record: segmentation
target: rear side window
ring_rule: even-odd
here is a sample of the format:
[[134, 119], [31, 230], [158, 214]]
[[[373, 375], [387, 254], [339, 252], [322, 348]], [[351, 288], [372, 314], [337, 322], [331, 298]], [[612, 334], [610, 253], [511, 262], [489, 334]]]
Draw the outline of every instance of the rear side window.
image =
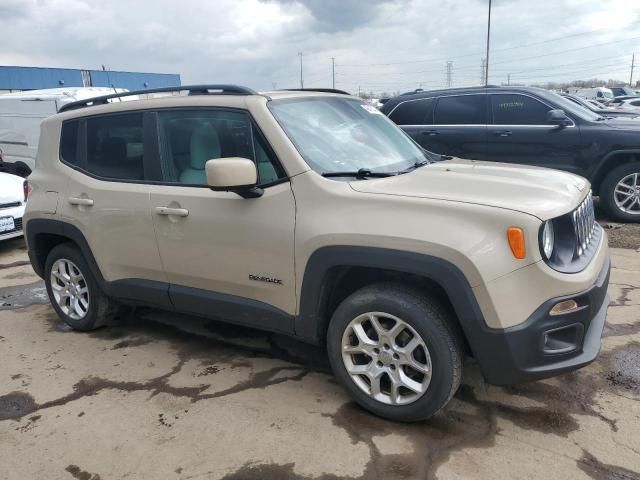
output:
[[493, 123], [497, 125], [544, 125], [548, 123], [546, 117], [548, 112], [551, 108], [539, 101], [529, 96], [514, 94], [497, 94], [491, 96], [491, 106], [493, 114]]
[[158, 112], [160, 157], [163, 182], [191, 185], [207, 185], [205, 167], [206, 161], [230, 157], [240, 157], [253, 160], [257, 166], [259, 184], [270, 184], [286, 176], [267, 146], [257, 134], [246, 112], [225, 110], [205, 109], [174, 111], [172, 110]]
[[426, 98], [428, 99], [413, 100], [405, 101], [399, 104], [392, 112], [389, 117], [394, 122], [398, 125], [415, 125], [432, 124], [432, 112], [433, 98]]
[[144, 180], [143, 155], [144, 151], [143, 140], [143, 113], [126, 113], [88, 119], [86, 124], [87, 134], [87, 152], [86, 167], [88, 171], [100, 177], [121, 180]]
[[77, 150], [78, 146], [78, 139], [79, 121], [75, 120], [63, 122], [62, 127], [60, 145], [60, 157], [66, 162], [73, 165], [78, 165], [78, 154]]
[[486, 114], [486, 95], [466, 95], [443, 97], [439, 98], [434, 115], [434, 124], [439, 125], [483, 125], [487, 123]]

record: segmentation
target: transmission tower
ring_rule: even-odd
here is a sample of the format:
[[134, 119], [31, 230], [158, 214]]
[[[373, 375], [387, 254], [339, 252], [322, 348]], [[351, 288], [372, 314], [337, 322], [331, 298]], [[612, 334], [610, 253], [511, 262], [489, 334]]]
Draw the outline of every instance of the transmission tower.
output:
[[453, 62], [449, 61], [447, 61], [446, 66], [446, 84], [448, 88], [451, 88], [453, 83]]

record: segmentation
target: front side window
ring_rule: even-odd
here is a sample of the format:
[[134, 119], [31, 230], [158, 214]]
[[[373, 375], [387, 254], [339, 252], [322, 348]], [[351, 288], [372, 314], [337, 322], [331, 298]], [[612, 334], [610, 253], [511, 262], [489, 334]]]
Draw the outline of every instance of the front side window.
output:
[[496, 125], [547, 125], [547, 114], [552, 108], [537, 100], [529, 96], [514, 94], [495, 94], [490, 96], [493, 116], [493, 123]]
[[89, 118], [86, 122], [87, 136], [87, 150], [86, 167], [88, 171], [100, 177], [119, 180], [144, 180], [143, 151], [143, 113], [127, 113], [109, 115], [102, 117]]
[[464, 95], [443, 97], [439, 98], [434, 114], [434, 124], [439, 125], [483, 125], [487, 123], [486, 114], [486, 94], [479, 95]]
[[265, 143], [255, 130], [246, 112], [226, 110], [180, 110], [162, 111], [158, 113], [160, 159], [163, 182], [193, 185], [207, 185], [205, 166], [206, 161], [230, 157], [240, 157], [250, 159], [256, 162], [258, 173], [258, 183], [262, 185], [272, 183], [286, 176]]
[[416, 125], [431, 124], [431, 114], [433, 99], [427, 98], [428, 99], [413, 100], [405, 101], [401, 103], [393, 110], [389, 116], [390, 119], [399, 125]]
[[411, 167], [417, 162], [425, 160], [425, 154], [409, 137], [376, 108], [355, 99], [336, 97], [312, 97], [276, 100], [268, 103], [269, 109], [309, 166], [319, 173], [357, 171], [364, 168], [376, 172], [393, 172]]

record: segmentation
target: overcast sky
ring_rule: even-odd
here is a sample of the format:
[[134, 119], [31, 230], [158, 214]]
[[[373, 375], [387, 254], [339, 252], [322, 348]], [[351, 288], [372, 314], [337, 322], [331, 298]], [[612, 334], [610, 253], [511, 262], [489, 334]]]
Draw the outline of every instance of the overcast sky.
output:
[[[299, 86], [299, 52], [303, 52], [304, 86], [331, 87], [331, 57], [335, 57], [337, 89], [376, 91], [446, 87], [446, 62], [451, 60], [453, 86], [479, 84], [486, 39], [487, 0], [115, 0], [0, 0], [0, 65], [100, 68], [103, 64], [113, 70], [147, 71], [182, 74], [182, 84], [232, 82], [263, 90]], [[490, 66], [490, 83], [501, 83], [506, 81], [527, 83], [592, 78], [619, 78], [628, 82], [632, 52], [636, 52], [636, 64], [640, 64], [640, 0], [493, 0]], [[640, 80], [640, 65], [634, 78]]]

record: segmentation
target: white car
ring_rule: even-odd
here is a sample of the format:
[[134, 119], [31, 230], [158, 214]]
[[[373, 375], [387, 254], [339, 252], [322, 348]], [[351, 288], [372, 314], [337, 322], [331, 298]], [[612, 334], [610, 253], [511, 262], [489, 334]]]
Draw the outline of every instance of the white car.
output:
[[617, 108], [624, 110], [632, 111], [640, 113], [640, 97], [636, 97], [634, 98], [630, 98], [622, 100]]
[[28, 191], [28, 187], [26, 181], [21, 177], [6, 173], [0, 173], [0, 241], [3, 240], [16, 237], [23, 235], [22, 220], [25, 208]]

